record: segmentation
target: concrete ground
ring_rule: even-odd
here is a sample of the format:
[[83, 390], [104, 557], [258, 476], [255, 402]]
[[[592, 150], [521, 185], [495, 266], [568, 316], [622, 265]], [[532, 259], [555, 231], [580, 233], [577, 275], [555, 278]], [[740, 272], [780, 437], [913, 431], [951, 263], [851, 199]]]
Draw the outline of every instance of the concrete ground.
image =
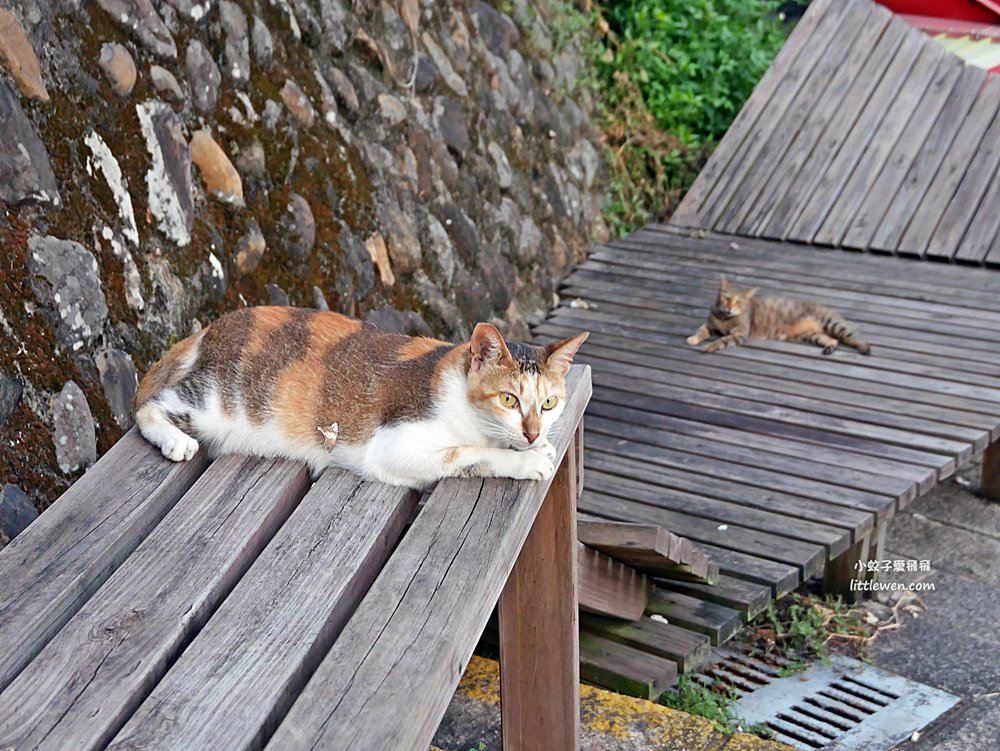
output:
[[[883, 581], [919, 581], [934, 584], [934, 590], [918, 593], [927, 611], [903, 615], [901, 628], [880, 633], [870, 653], [875, 665], [959, 695], [965, 700], [960, 708], [924, 733], [916, 744], [906, 744], [906, 748], [941, 751], [975, 751], [995, 748], [1000, 736], [1000, 503], [979, 497], [980, 466], [974, 462], [912, 504], [889, 525], [884, 559], [930, 561], [930, 572], [880, 574]], [[881, 617], [887, 616], [899, 593], [877, 593], [867, 607]]]
[[[642, 751], [648, 749], [659, 751], [792, 751], [788, 746], [745, 734], [728, 735], [716, 732], [711, 721], [676, 711], [655, 703], [621, 695], [584, 685], [581, 689], [582, 751]], [[498, 662], [474, 656], [434, 740], [434, 748], [444, 751], [501, 751]]]

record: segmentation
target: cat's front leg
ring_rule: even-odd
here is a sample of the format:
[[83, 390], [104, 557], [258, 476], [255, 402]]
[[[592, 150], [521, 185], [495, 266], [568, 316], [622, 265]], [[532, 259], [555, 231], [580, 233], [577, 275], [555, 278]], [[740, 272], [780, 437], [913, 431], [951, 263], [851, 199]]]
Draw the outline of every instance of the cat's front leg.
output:
[[703, 324], [696, 333], [686, 338], [687, 345], [696, 346], [702, 342], [710, 336], [710, 331], [707, 325]]
[[496, 448], [468, 446], [455, 447], [445, 451], [444, 464], [446, 476], [461, 477], [503, 477], [522, 480], [545, 480], [551, 478], [555, 471], [555, 449], [547, 440], [524, 451]]
[[727, 347], [739, 345], [743, 343], [749, 336], [749, 331], [742, 329], [738, 329], [730, 334], [722, 337], [712, 342], [702, 350], [706, 353], [712, 353]]

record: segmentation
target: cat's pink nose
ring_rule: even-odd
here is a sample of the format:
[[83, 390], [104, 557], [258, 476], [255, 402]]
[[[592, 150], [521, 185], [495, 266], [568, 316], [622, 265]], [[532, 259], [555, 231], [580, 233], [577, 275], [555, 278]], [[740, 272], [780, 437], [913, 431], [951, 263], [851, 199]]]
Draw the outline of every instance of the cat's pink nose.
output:
[[523, 434], [527, 440], [530, 445], [537, 439], [539, 435], [537, 432], [533, 433], [524, 430]]

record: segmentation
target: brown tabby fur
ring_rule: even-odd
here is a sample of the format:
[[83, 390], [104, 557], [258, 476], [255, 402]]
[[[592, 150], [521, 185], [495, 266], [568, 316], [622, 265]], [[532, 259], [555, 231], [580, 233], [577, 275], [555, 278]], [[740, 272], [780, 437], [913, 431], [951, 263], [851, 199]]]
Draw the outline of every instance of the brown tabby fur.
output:
[[688, 345], [696, 346], [714, 334], [720, 337], [704, 348], [704, 352], [714, 352], [727, 347], [741, 344], [748, 338], [810, 342], [823, 348], [823, 354], [832, 354], [840, 342], [868, 356], [871, 351], [870, 346], [856, 337], [851, 324], [833, 310], [814, 302], [778, 297], [757, 297], [758, 287], [736, 290], [726, 278], [721, 277], [718, 297], [709, 315], [707, 323], [702, 325], [695, 334], [687, 338]]

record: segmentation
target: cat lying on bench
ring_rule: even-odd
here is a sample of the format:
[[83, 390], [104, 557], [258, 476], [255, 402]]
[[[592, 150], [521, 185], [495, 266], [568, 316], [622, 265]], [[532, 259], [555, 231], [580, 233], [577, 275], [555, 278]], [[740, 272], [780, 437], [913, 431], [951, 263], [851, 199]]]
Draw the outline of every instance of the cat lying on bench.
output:
[[422, 488], [448, 476], [506, 477], [530, 480], [548, 479], [554, 474], [555, 451], [545, 436], [563, 408], [566, 375], [586, 333], [543, 347], [506, 342], [493, 325], [478, 323], [470, 342], [456, 345], [428, 338], [401, 336], [335, 313], [285, 307], [257, 307], [232, 312], [176, 345], [146, 373], [135, 396], [135, 418], [142, 435], [174, 462], [191, 459], [203, 443], [212, 453], [238, 453], [295, 459], [307, 463], [315, 475], [332, 464], [384, 483]]
[[856, 337], [851, 324], [833, 310], [817, 303], [778, 297], [757, 297], [758, 287], [736, 290], [725, 277], [721, 277], [719, 294], [705, 324], [694, 334], [686, 339], [689, 345], [696, 346], [714, 334], [720, 337], [705, 347], [703, 351], [714, 352], [727, 347], [741, 344], [748, 338], [760, 338], [776, 340], [804, 341], [823, 347], [823, 354], [833, 354], [839, 343], [843, 343], [866, 355], [871, 354], [870, 346]]

